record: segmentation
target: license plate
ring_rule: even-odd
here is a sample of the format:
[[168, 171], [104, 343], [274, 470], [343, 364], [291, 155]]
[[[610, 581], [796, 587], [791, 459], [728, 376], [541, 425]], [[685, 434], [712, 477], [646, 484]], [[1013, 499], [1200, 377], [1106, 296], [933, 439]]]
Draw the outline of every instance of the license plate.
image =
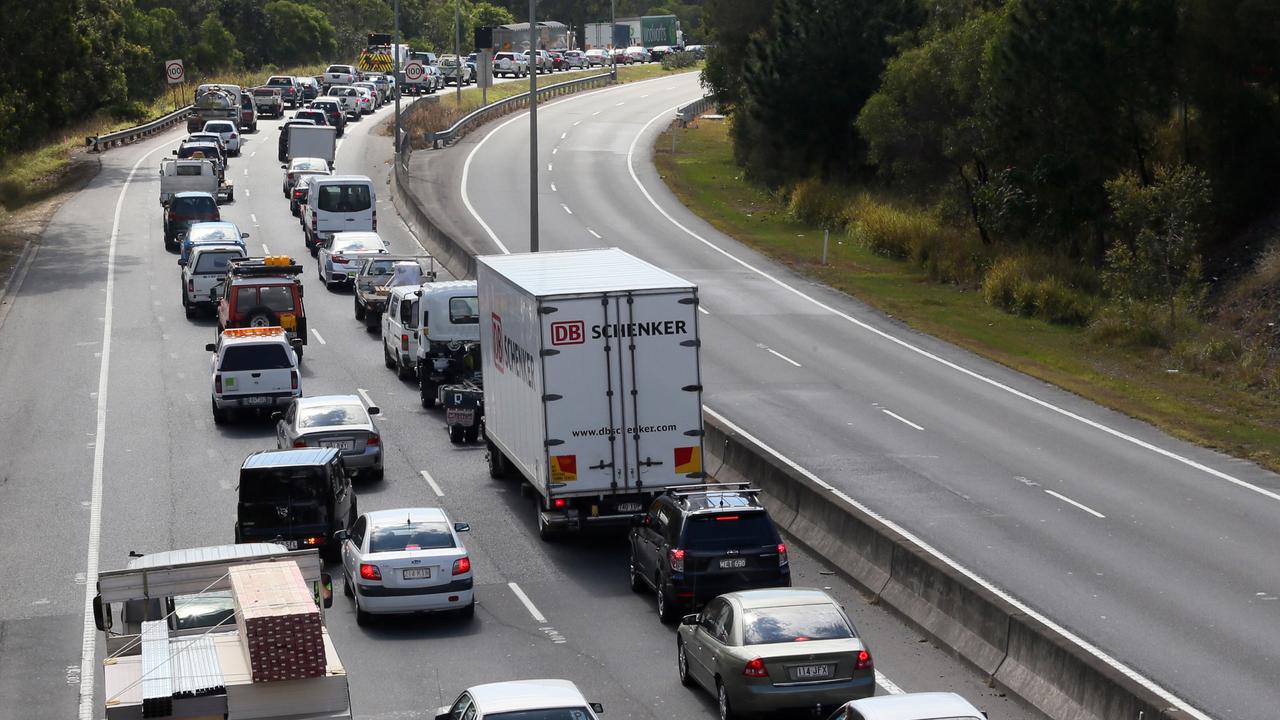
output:
[[248, 397], [243, 399], [243, 403], [246, 405], [268, 405], [272, 398], [256, 396], [257, 397]]
[[745, 558], [727, 558], [719, 560], [719, 567], [722, 569], [729, 569], [746, 568], [747, 563]]
[[341, 441], [323, 440], [318, 443], [322, 447], [336, 448], [345, 451], [351, 451], [354, 447], [353, 441], [347, 440]]
[[627, 502], [623, 503], [619, 503], [616, 510], [621, 513], [636, 513], [641, 511], [642, 507], [641, 503], [635, 502]]
[[474, 424], [475, 409], [471, 408], [450, 408], [446, 410], [446, 422], [450, 425], [459, 425], [469, 427]]
[[402, 576], [404, 580], [419, 579], [429, 579], [431, 576], [431, 572], [430, 568], [411, 568], [402, 570]]
[[287, 549], [292, 550], [296, 550], [298, 547], [298, 540], [282, 540], [279, 544], [283, 545]]
[[791, 668], [791, 675], [793, 679], [801, 680], [829, 679], [833, 674], [832, 665], [828, 664], [822, 665], [804, 665]]

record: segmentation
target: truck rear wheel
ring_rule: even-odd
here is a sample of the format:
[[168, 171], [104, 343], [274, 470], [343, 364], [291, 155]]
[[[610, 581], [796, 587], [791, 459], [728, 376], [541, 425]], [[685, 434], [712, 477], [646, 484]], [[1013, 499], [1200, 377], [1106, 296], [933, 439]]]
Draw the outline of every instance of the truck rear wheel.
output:
[[539, 538], [545, 542], [551, 542], [557, 539], [560, 534], [546, 520], [544, 514], [539, 506], [535, 504], [535, 510], [537, 514], [538, 532]]
[[479, 432], [478, 426], [473, 426], [468, 428], [464, 428], [463, 437], [464, 443], [471, 444], [477, 443]]
[[449, 427], [449, 437], [452, 444], [460, 444], [463, 442], [464, 430], [461, 426], [453, 425]]
[[[421, 403], [423, 408], [432, 408], [436, 404], [437, 398], [438, 387], [437, 383], [424, 377], [420, 382], [420, 389]], [[420, 377], [425, 376], [426, 372], [424, 368], [420, 368], [419, 373]]]
[[354, 300], [354, 311], [355, 319], [360, 320], [364, 320], [365, 316], [365, 308], [357, 296]]
[[507, 477], [508, 471], [507, 461], [501, 451], [492, 441], [486, 442], [487, 448], [487, 457], [489, 473], [490, 477], [494, 479], [503, 479]]

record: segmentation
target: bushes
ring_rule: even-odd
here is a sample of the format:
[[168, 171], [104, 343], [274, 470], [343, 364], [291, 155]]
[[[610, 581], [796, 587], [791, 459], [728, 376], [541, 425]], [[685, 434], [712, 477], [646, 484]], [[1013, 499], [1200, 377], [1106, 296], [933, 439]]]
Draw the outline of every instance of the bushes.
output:
[[[984, 300], [990, 305], [1024, 317], [1034, 317], [1054, 323], [1080, 326], [1090, 322], [1098, 308], [1098, 300], [1087, 291], [1092, 284], [1082, 274], [1087, 271], [1069, 270], [1049, 259], [1020, 255], [1003, 257], [993, 265], [984, 278], [982, 289]], [[1073, 274], [1078, 278], [1074, 284], [1070, 278]]]
[[698, 59], [693, 53], [681, 51], [665, 54], [660, 62], [664, 70], [672, 70], [691, 67], [697, 63]]

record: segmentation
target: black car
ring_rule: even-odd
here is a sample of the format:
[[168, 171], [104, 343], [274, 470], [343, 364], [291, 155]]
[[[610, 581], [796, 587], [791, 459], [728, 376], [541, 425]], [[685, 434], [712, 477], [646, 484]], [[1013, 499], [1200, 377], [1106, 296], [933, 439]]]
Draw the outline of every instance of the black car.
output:
[[343, 137], [347, 121], [344, 113], [340, 106], [336, 101], [325, 99], [319, 99], [310, 103], [307, 107], [313, 110], [319, 110], [324, 112], [328, 125], [335, 127], [337, 137]]
[[358, 514], [355, 495], [338, 448], [320, 447], [255, 452], [246, 458], [240, 469], [235, 537], [235, 543], [262, 542], [277, 542], [290, 549], [318, 548], [322, 556], [331, 560], [337, 560], [339, 546], [332, 536], [339, 530], [349, 530]]
[[182, 238], [188, 231], [191, 225], [198, 222], [212, 222], [221, 221], [220, 212], [215, 199], [212, 195], [202, 192], [179, 192], [164, 207], [164, 246], [166, 250], [176, 250]]
[[288, 128], [295, 125], [302, 125], [313, 126], [317, 123], [311, 120], [299, 119], [291, 119], [282, 124], [278, 142], [278, 160], [285, 163], [288, 159]]
[[320, 93], [320, 87], [318, 81], [313, 77], [299, 77], [294, 78], [299, 88], [301, 100], [305, 102], [311, 101], [318, 97]]
[[657, 611], [663, 622], [670, 622], [724, 593], [750, 589], [791, 586], [788, 552], [772, 519], [758, 499], [758, 491], [741, 482], [675, 487], [656, 497], [648, 511], [635, 519], [630, 536], [629, 578], [633, 591], [651, 587], [657, 594]]

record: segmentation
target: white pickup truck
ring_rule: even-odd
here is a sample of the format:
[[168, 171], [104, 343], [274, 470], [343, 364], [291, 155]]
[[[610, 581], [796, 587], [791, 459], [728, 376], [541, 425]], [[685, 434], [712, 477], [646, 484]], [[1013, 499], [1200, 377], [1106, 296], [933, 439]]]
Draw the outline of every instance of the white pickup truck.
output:
[[215, 424], [226, 424], [233, 409], [274, 411], [286, 407], [291, 400], [302, 396], [297, 355], [283, 327], [226, 328], [221, 334], [218, 342], [205, 345], [212, 354], [210, 367], [211, 403]]
[[361, 79], [362, 76], [357, 68], [351, 65], [332, 65], [328, 67], [323, 75], [322, 84], [326, 88], [337, 85], [350, 85]]
[[187, 319], [194, 317], [198, 309], [216, 310], [218, 299], [216, 292], [222, 285], [231, 259], [247, 257], [243, 246], [231, 244], [225, 245], [210, 244], [193, 246], [189, 262], [182, 266], [182, 302]]

